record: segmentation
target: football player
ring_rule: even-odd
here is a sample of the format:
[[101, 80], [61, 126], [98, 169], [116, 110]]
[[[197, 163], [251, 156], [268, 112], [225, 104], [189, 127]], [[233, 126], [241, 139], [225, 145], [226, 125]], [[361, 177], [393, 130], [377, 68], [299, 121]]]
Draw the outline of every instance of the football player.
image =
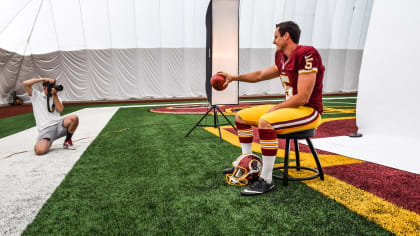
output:
[[[317, 128], [321, 122], [321, 114], [323, 110], [322, 101], [322, 82], [325, 68], [322, 63], [321, 56], [314, 47], [299, 45], [300, 33], [300, 29], [298, 25], [290, 20], [276, 25], [273, 42], [276, 46], [277, 51], [275, 55], [275, 64], [265, 69], [241, 75], [235, 76], [222, 72], [217, 72], [226, 78], [226, 85], [232, 81], [240, 81], [254, 83], [275, 78], [280, 77], [286, 96], [285, 101], [275, 105], [263, 105], [253, 107], [239, 111], [236, 115], [236, 124], [243, 154], [252, 152], [253, 131], [252, 126], [258, 127], [263, 161], [262, 170], [259, 180], [251, 184], [245, 189], [241, 191], [241, 195], [256, 195], [265, 193], [271, 191], [274, 187], [272, 180], [272, 172], [278, 148], [278, 140], [276, 134], [284, 134]], [[225, 174], [233, 172], [234, 167], [223, 170]]]

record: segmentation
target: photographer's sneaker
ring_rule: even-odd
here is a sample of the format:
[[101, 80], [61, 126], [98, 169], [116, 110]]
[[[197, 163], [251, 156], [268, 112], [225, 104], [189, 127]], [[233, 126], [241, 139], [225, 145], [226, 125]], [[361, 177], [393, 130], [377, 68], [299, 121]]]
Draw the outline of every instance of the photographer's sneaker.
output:
[[250, 185], [245, 189], [240, 192], [242, 196], [249, 196], [258, 195], [269, 192], [274, 189], [274, 184], [272, 183], [267, 183], [264, 179], [260, 178], [259, 179]]
[[76, 149], [74, 145], [73, 144], [72, 140], [68, 140], [64, 142], [63, 147], [65, 149], [74, 150]]

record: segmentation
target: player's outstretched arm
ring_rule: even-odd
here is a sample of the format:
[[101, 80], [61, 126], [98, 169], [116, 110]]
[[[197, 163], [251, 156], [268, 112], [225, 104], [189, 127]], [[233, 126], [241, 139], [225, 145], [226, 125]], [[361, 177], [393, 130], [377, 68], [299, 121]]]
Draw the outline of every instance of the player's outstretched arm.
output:
[[271, 66], [267, 68], [266, 69], [253, 72], [236, 76], [228, 74], [229, 73], [223, 72], [218, 72], [218, 74], [223, 76], [227, 79], [224, 86], [233, 81], [241, 81], [245, 82], [254, 83], [266, 80], [272, 79], [279, 76], [278, 72], [276, 68], [272, 66]]

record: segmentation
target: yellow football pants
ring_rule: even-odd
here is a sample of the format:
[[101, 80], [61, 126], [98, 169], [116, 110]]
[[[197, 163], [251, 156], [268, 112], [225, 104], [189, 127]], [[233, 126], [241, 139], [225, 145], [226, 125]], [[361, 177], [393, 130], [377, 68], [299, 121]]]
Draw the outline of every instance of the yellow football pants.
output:
[[285, 108], [279, 109], [268, 113], [266, 112], [275, 105], [261, 105], [242, 110], [238, 112], [239, 117], [247, 123], [248, 125], [257, 126], [260, 120], [264, 120], [270, 123], [275, 130], [279, 134], [284, 134], [302, 131], [317, 128], [321, 123], [321, 115], [314, 109], [310, 107], [302, 106], [295, 108]]

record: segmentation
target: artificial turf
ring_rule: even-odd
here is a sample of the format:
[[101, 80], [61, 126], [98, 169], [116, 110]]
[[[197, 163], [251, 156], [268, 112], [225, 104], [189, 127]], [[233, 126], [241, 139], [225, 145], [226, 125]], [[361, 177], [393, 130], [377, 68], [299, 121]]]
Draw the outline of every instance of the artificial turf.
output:
[[273, 192], [258, 197], [240, 197], [239, 192], [243, 187], [230, 186], [226, 184], [222, 169], [230, 166], [232, 160], [240, 153], [240, 149], [225, 142], [219, 144], [218, 138], [198, 127], [188, 138], [184, 137], [186, 133], [202, 115], [177, 115], [150, 113], [147, 108], [125, 108], [119, 110], [101, 133], [89, 147], [43, 207], [33, 222], [25, 230], [24, 235], [167, 235], [345, 235], [387, 235], [391, 233], [351, 211], [340, 204], [324, 196], [302, 183], [292, 181], [287, 188], [277, 182]]

